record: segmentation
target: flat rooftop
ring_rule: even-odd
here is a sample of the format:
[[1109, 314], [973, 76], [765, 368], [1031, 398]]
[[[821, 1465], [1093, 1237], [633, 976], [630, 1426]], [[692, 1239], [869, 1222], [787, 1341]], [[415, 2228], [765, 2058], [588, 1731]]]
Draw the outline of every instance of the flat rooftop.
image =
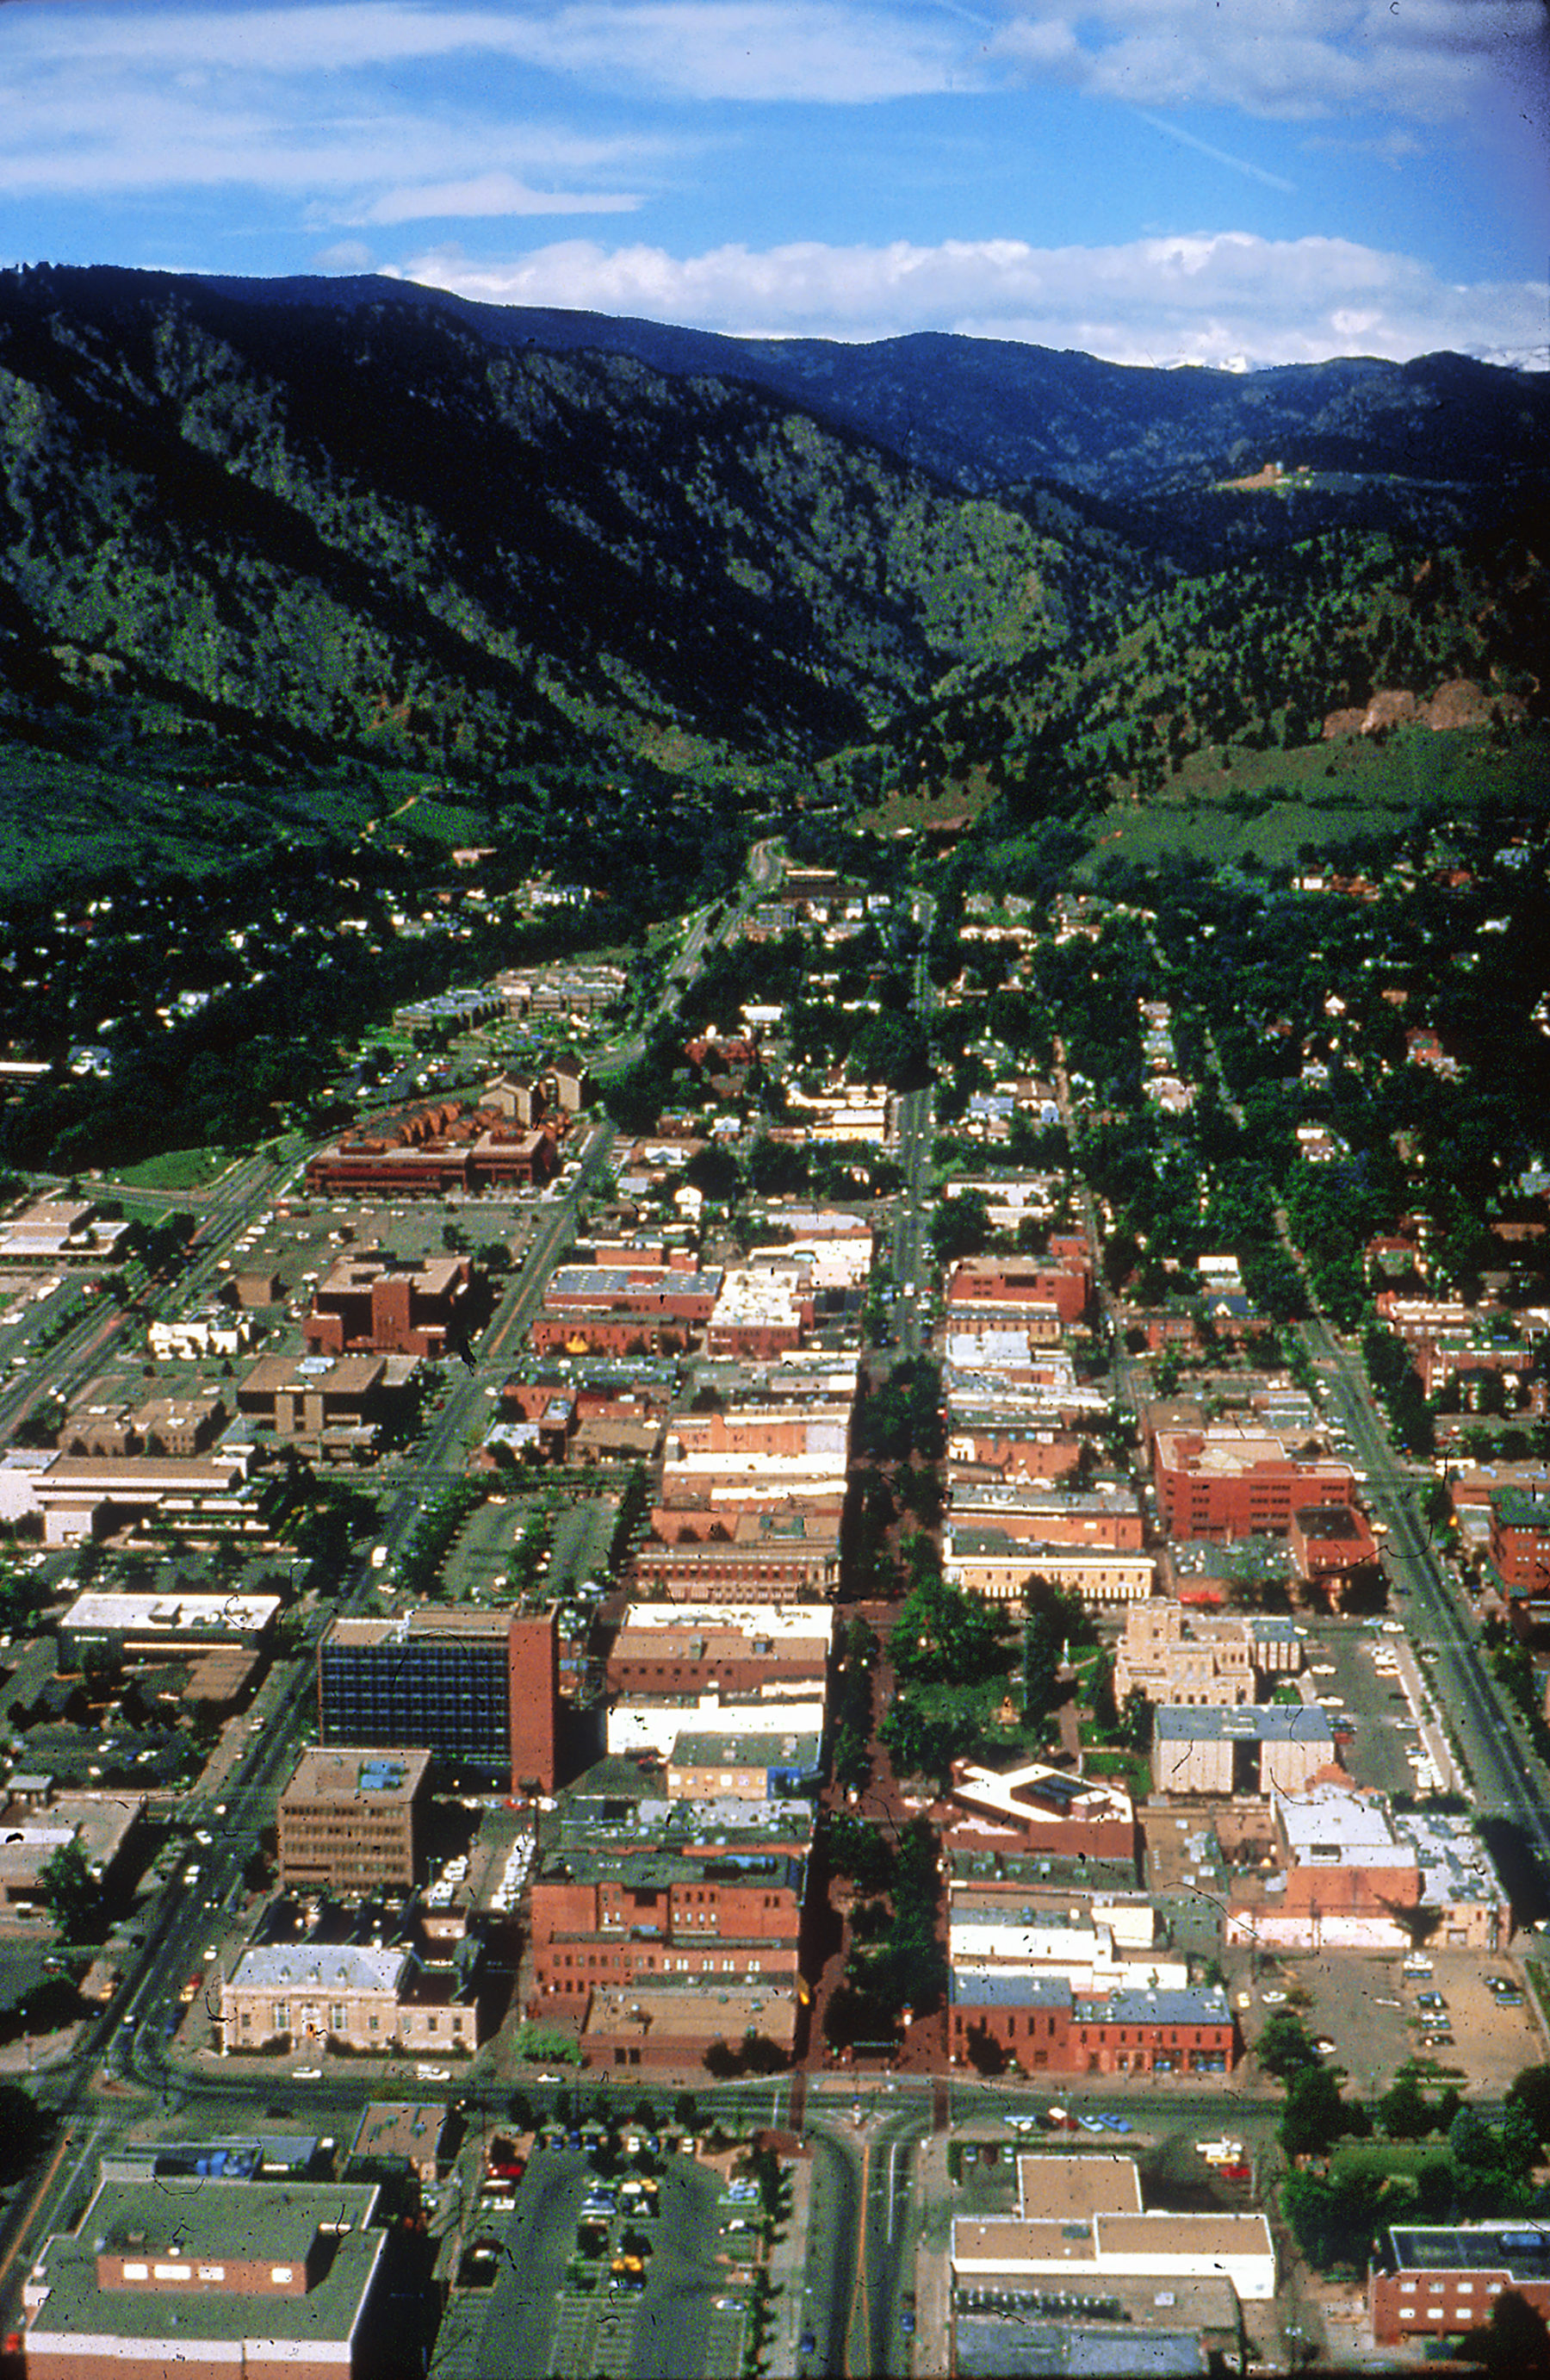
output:
[[430, 1767], [431, 1753], [423, 1749], [378, 1749], [312, 1746], [303, 1752], [281, 1799], [285, 1803], [368, 1803], [377, 1806], [411, 1803], [423, 1788]]
[[[235, 2368], [244, 2346], [280, 2342], [276, 2362], [307, 2362], [353, 2338], [388, 2240], [386, 2230], [370, 2226], [378, 2192], [370, 2185], [249, 2183], [202, 2177], [184, 2182], [103, 2180], [74, 2234], [57, 2234], [45, 2244], [40, 2262], [43, 2297], [27, 2329], [30, 2353], [83, 2354], [117, 2339], [147, 2342], [142, 2367], [160, 2350], [169, 2363], [198, 2359], [205, 2343]], [[98, 2280], [98, 2254], [131, 2252], [196, 2274], [224, 2260], [268, 2261], [295, 2269], [305, 2265], [327, 2226], [326, 2252], [313, 2285], [303, 2292], [239, 2292], [212, 2277], [204, 2285], [103, 2287]]]
[[1023, 2218], [1032, 2220], [1087, 2221], [1099, 2213], [1142, 2213], [1143, 2205], [1139, 2172], [1133, 2156], [1084, 2153], [1073, 2155], [1026, 2155], [1017, 2158], [1019, 2208]]

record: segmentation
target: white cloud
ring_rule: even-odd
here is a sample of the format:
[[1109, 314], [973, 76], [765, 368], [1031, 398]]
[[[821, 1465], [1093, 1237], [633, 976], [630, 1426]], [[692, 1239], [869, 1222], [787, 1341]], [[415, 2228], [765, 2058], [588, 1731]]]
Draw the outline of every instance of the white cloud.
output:
[[206, 68], [301, 77], [485, 55], [633, 93], [641, 86], [697, 99], [858, 103], [943, 90], [963, 72], [965, 38], [947, 16], [898, 5], [854, 5], [854, 0], [576, 0], [570, 6], [438, 6], [426, 0], [333, 0], [333, 5], [135, 10], [82, 6], [33, 12], [24, 22], [18, 55], [36, 63], [72, 64], [78, 74], [111, 64], [184, 76]]
[[443, 217], [467, 218], [631, 212], [641, 204], [639, 194], [539, 191], [505, 171], [492, 171], [463, 181], [398, 187], [382, 194], [363, 209], [359, 222], [383, 225]]
[[1143, 105], [1227, 104], [1265, 118], [1319, 118], [1361, 109], [1436, 122], [1464, 115], [1485, 86], [1516, 79], [1544, 80], [1546, 33], [1541, 0], [1023, 0], [993, 42], [994, 53], [1030, 78], [1080, 81], [1091, 93]]
[[680, 258], [645, 243], [611, 249], [582, 239], [549, 245], [503, 265], [476, 265], [453, 249], [425, 253], [402, 267], [406, 276], [489, 303], [558, 307], [636, 315], [741, 335], [807, 335], [855, 342], [929, 329], [1082, 349], [1123, 364], [1311, 362], [1354, 351], [1398, 359], [1444, 348], [1498, 355], [1544, 349], [1544, 286], [1530, 283], [1446, 284], [1423, 261], [1325, 237], [1277, 242], [1231, 231], [1146, 238], [1114, 247], [1039, 249], [1016, 240], [838, 248], [810, 242], [757, 251], [734, 245]]
[[375, 261], [372, 251], [360, 241], [347, 240], [333, 244], [316, 252], [310, 261], [320, 272], [337, 273], [356, 273], [371, 272]]
[[[23, 107], [0, 84], [0, 194], [114, 194], [243, 187], [311, 198], [332, 222], [398, 221], [446, 213], [442, 199], [454, 185], [487, 198], [468, 213], [562, 212], [569, 197], [575, 212], [616, 211], [637, 202], [630, 196], [587, 187], [604, 177], [660, 172], [664, 148], [656, 139], [599, 139], [538, 123], [485, 116], [447, 105], [417, 107], [399, 99], [303, 103], [299, 94], [260, 79], [224, 86], [219, 93], [171, 80], [156, 87], [87, 86], [66, 79], [30, 91]], [[425, 204], [373, 216], [419, 186]], [[488, 203], [503, 184], [509, 204]]]

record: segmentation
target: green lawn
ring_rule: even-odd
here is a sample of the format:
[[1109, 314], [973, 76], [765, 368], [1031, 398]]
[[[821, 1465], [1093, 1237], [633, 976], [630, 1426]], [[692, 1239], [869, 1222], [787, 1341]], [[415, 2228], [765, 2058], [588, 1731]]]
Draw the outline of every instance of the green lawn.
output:
[[231, 1152], [224, 1149], [198, 1148], [167, 1151], [115, 1172], [114, 1179], [139, 1188], [176, 1191], [203, 1188], [219, 1176], [232, 1162]]
[[1349, 2141], [1337, 2147], [1330, 2160], [1331, 2178], [1343, 2179], [1358, 2173], [1389, 2177], [1409, 2177], [1426, 2165], [1447, 2156], [1446, 2143], [1440, 2136], [1422, 2142]]
[[[1119, 803], [1091, 823], [1092, 853], [1075, 872], [1085, 879], [1097, 859], [1110, 855], [1144, 866], [1171, 852], [1222, 862], [1253, 856], [1268, 867], [1294, 862], [1302, 844], [1318, 846], [1395, 828], [1414, 812], [1439, 799], [1464, 812], [1492, 800], [1543, 812], [1547, 802], [1546, 738], [1540, 733], [1520, 735], [1506, 747], [1492, 747], [1485, 731], [1461, 730], [1441, 734], [1419, 726], [1395, 735], [1381, 746], [1361, 737], [1285, 750], [1247, 751], [1235, 747], [1229, 776], [1194, 758], [1164, 794], [1142, 804]], [[1260, 801], [1267, 805], [1256, 817], [1244, 814]]]

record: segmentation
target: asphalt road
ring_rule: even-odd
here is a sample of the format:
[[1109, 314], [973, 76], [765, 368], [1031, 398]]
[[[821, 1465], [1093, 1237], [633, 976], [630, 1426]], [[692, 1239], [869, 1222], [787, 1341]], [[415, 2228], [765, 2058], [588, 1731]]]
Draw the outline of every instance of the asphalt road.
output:
[[1303, 1325], [1305, 1340], [1368, 1475], [1363, 1495], [1370, 1510], [1387, 1528], [1383, 1562], [1411, 1643], [1424, 1662], [1474, 1790], [1471, 1798], [1510, 1892], [1520, 1923], [1550, 1912], [1550, 1803], [1544, 1770], [1527, 1744], [1520, 1725], [1485, 1668], [1470, 1620], [1449, 1578], [1421, 1511], [1421, 1495], [1433, 1475], [1398, 1461], [1374, 1404], [1359, 1361], [1321, 1318]]

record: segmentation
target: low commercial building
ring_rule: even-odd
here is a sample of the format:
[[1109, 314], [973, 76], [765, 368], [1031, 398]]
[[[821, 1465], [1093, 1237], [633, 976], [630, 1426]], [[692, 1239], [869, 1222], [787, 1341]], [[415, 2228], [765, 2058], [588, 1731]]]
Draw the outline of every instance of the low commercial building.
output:
[[161, 1659], [219, 1646], [258, 1647], [265, 1640], [281, 1608], [281, 1598], [273, 1594], [193, 1595], [179, 1588], [163, 1594], [88, 1589], [76, 1597], [59, 1622], [59, 1663], [67, 1675], [79, 1670], [89, 1654], [100, 1653], [114, 1663], [147, 1658]]
[[473, 2053], [478, 2043], [478, 2009], [466, 1969], [428, 1970], [409, 1949], [398, 1945], [377, 1949], [305, 1943], [255, 1948], [245, 1952], [222, 1990], [222, 2046], [225, 2054], [334, 2046], [358, 2052]]
[[24, 2285], [24, 2357], [28, 2380], [148, 2380], [175, 2370], [182, 2380], [234, 2380], [234, 2375], [285, 2373], [287, 2380], [363, 2380], [389, 2351], [394, 2317], [389, 2301], [393, 2235], [377, 2222], [374, 2185], [236, 2180], [200, 2174], [179, 2180], [101, 2180], [75, 2231], [48, 2239]]
[[1241, 2302], [1266, 2302], [1276, 2295], [1276, 2258], [1268, 2224], [1264, 2215], [1182, 2214], [1143, 2210], [1138, 2176], [1132, 2159], [1087, 2156], [1033, 2155], [1018, 2159], [1018, 2212], [1011, 2217], [955, 2218], [951, 2254], [957, 2286], [1037, 2289], [1042, 2282], [1054, 2291], [1101, 2293], [1104, 2283], [1144, 2278], [1157, 2284], [1221, 2276], [1230, 2281]]
[[766, 1359], [800, 1346], [815, 1323], [814, 1293], [790, 1274], [760, 1268], [727, 1271], [707, 1325], [706, 1348], [709, 1355]]
[[121, 1244], [132, 1228], [127, 1220], [104, 1218], [91, 1201], [42, 1198], [0, 1224], [0, 1270], [42, 1267], [51, 1270], [106, 1269], [122, 1261]]
[[563, 1850], [545, 1859], [529, 1888], [533, 1987], [527, 2013], [538, 2021], [582, 2025], [594, 1990], [653, 1985], [676, 1977], [697, 1977], [706, 1991], [760, 1986], [767, 1981], [795, 1989], [805, 1885], [805, 1863], [778, 1852], [730, 1854], [687, 1847], [671, 1850], [648, 1847], [634, 1851]]
[[407, 2101], [372, 2102], [363, 2110], [346, 2157], [345, 2170], [351, 2180], [385, 2178], [407, 2168], [425, 2187], [434, 2183], [461, 2128], [443, 2101]]
[[675, 1737], [667, 1759], [667, 1791], [671, 1799], [691, 1801], [721, 1796], [762, 1803], [817, 1792], [821, 1779], [822, 1731], [762, 1733], [735, 1730], [685, 1730]]
[[827, 1680], [833, 1632], [832, 1613], [816, 1607], [786, 1609], [710, 1604], [704, 1609], [636, 1603], [627, 1606], [605, 1661], [605, 1683], [610, 1696], [624, 1699], [646, 1694], [696, 1694], [713, 1689], [730, 1695], [785, 1694], [804, 1686], [822, 1691]]
[[994, 1602], [1022, 1601], [1031, 1579], [1037, 1578], [1081, 1595], [1084, 1603], [1095, 1606], [1140, 1602], [1152, 1597], [1156, 1583], [1156, 1563], [1150, 1553], [1085, 1549], [1067, 1544], [1018, 1539], [997, 1530], [966, 1528], [951, 1524], [943, 1533], [943, 1572], [949, 1582]]
[[1352, 1504], [1333, 1504], [1294, 1508], [1288, 1527], [1288, 1538], [1298, 1579], [1316, 1590], [1336, 1597], [1347, 1590], [1361, 1573], [1373, 1568], [1378, 1560], [1378, 1545], [1363, 1511]]
[[71, 1545], [133, 1527], [157, 1535], [209, 1536], [217, 1533], [262, 1541], [270, 1533], [249, 1446], [213, 1450], [200, 1458], [176, 1458], [142, 1455], [91, 1457], [57, 1453], [16, 1484], [25, 1487], [27, 1512], [41, 1517], [46, 1545]]
[[1117, 1990], [1180, 1991], [1189, 1986], [1188, 1961], [1159, 1956], [1155, 1947], [1156, 1912], [1145, 1903], [1104, 1914], [1035, 1910], [973, 1884], [955, 1886], [949, 1900], [949, 1958], [954, 1971], [996, 1971], [1063, 1979], [1079, 1997], [1101, 1998]]
[[1418, 1939], [1495, 1954], [1511, 1936], [1511, 1903], [1470, 1818], [1460, 1814], [1390, 1810], [1382, 1798], [1327, 1779], [1317, 1779], [1300, 1791], [1272, 1792], [1273, 1847], [1280, 1866], [1275, 1876], [1258, 1871], [1234, 1880], [1224, 1933], [1228, 1943], [1286, 1950], [1354, 1949], [1391, 1952], [1409, 1949]]
[[1107, 1780], [1082, 1777], [1043, 1763], [1034, 1763], [1002, 1773], [966, 1761], [953, 1762], [948, 1786], [932, 1814], [948, 1849], [1048, 1853], [1057, 1857], [1128, 1862], [1133, 1866], [1137, 1846], [1134, 1808], [1131, 1797]]
[[967, 1305], [990, 1312], [1002, 1305], [1052, 1305], [1062, 1328], [1070, 1328], [1084, 1320], [1093, 1294], [1094, 1269], [1090, 1252], [1084, 1243], [1066, 1237], [1061, 1240], [1061, 1254], [1050, 1259], [986, 1256], [966, 1259], [955, 1267], [948, 1278], [945, 1300], [950, 1309]]
[[1515, 2221], [1453, 2226], [1395, 2226], [1380, 2235], [1380, 2249], [1370, 2266], [1367, 2301], [1374, 2348], [1385, 2349], [1457, 2336], [1488, 2322], [1496, 2301], [1508, 2290], [1514, 2291], [1540, 2314], [1550, 2319], [1550, 2228], [1533, 2222]]
[[1098, 1995], [1075, 1991], [1067, 1977], [966, 1964], [952, 1969], [950, 1989], [949, 2048], [953, 2064], [1069, 2075], [1131, 2073], [1195, 2075], [1230, 2072], [1242, 2050], [1230, 2005], [1220, 1987], [1120, 1988]]
[[592, 1991], [580, 2034], [583, 2062], [590, 2069], [676, 2072], [699, 2069], [717, 2046], [741, 2053], [756, 2039], [789, 2062], [794, 2052], [800, 1995], [793, 1985], [771, 1982], [712, 1989], [700, 1980], [684, 1980], [648, 1985], [637, 1982], [626, 1989], [604, 1987]]
[[0, 1809], [0, 1897], [8, 1907], [38, 1908], [46, 1904], [48, 1895], [42, 1874], [54, 1854], [72, 1844], [79, 1848], [92, 1879], [111, 1892], [127, 1871], [142, 1835], [146, 1803], [142, 1794], [104, 1792], [56, 1794], [48, 1777], [14, 1771]]
[[348, 1750], [314, 1746], [304, 1751], [278, 1803], [278, 1853], [281, 1882], [288, 1888], [358, 1896], [382, 1886], [412, 1888], [421, 1867], [420, 1833], [427, 1803], [430, 1754], [424, 1750]]
[[825, 1719], [824, 1696], [747, 1695], [738, 1698], [710, 1689], [697, 1694], [637, 1695], [615, 1702], [606, 1716], [606, 1751], [612, 1757], [649, 1757], [665, 1763], [680, 1739], [687, 1734], [761, 1738], [767, 1744], [781, 1738], [821, 1736]]
[[805, 1480], [789, 1493], [784, 1483], [764, 1482], [750, 1480], [708, 1486], [696, 1494], [652, 1508], [647, 1536], [636, 1550], [630, 1568], [631, 1589], [639, 1597], [691, 1605], [719, 1603], [769, 1607], [829, 1598], [838, 1582], [844, 1496], [842, 1487], [821, 1487], [814, 1493]]
[[1020, 1484], [988, 1479], [956, 1479], [951, 1489], [951, 1510], [955, 1529], [990, 1529], [1009, 1537], [1045, 1544], [1113, 1550], [1140, 1551], [1144, 1536], [1142, 1515], [1132, 1493], [1110, 1488], [1066, 1492], [1028, 1483]]
[[1305, 1785], [1322, 1767], [1338, 1767], [1328, 1715], [1321, 1705], [1276, 1705], [1230, 1707], [1163, 1706], [1156, 1711], [1151, 1767], [1154, 1788], [1162, 1794], [1229, 1798], [1235, 1793], [1268, 1792], [1273, 1786], [1289, 1791]]
[[322, 1354], [262, 1357], [239, 1382], [236, 1397], [238, 1412], [283, 1438], [324, 1439], [335, 1434], [343, 1444], [353, 1439], [369, 1451], [382, 1427], [405, 1408], [418, 1364], [417, 1355], [366, 1353], [332, 1356]]
[[212, 1356], [225, 1358], [246, 1352], [254, 1342], [254, 1326], [242, 1315], [225, 1305], [202, 1305], [177, 1318], [153, 1318], [148, 1326], [147, 1338], [150, 1354], [159, 1361], [194, 1361]]

